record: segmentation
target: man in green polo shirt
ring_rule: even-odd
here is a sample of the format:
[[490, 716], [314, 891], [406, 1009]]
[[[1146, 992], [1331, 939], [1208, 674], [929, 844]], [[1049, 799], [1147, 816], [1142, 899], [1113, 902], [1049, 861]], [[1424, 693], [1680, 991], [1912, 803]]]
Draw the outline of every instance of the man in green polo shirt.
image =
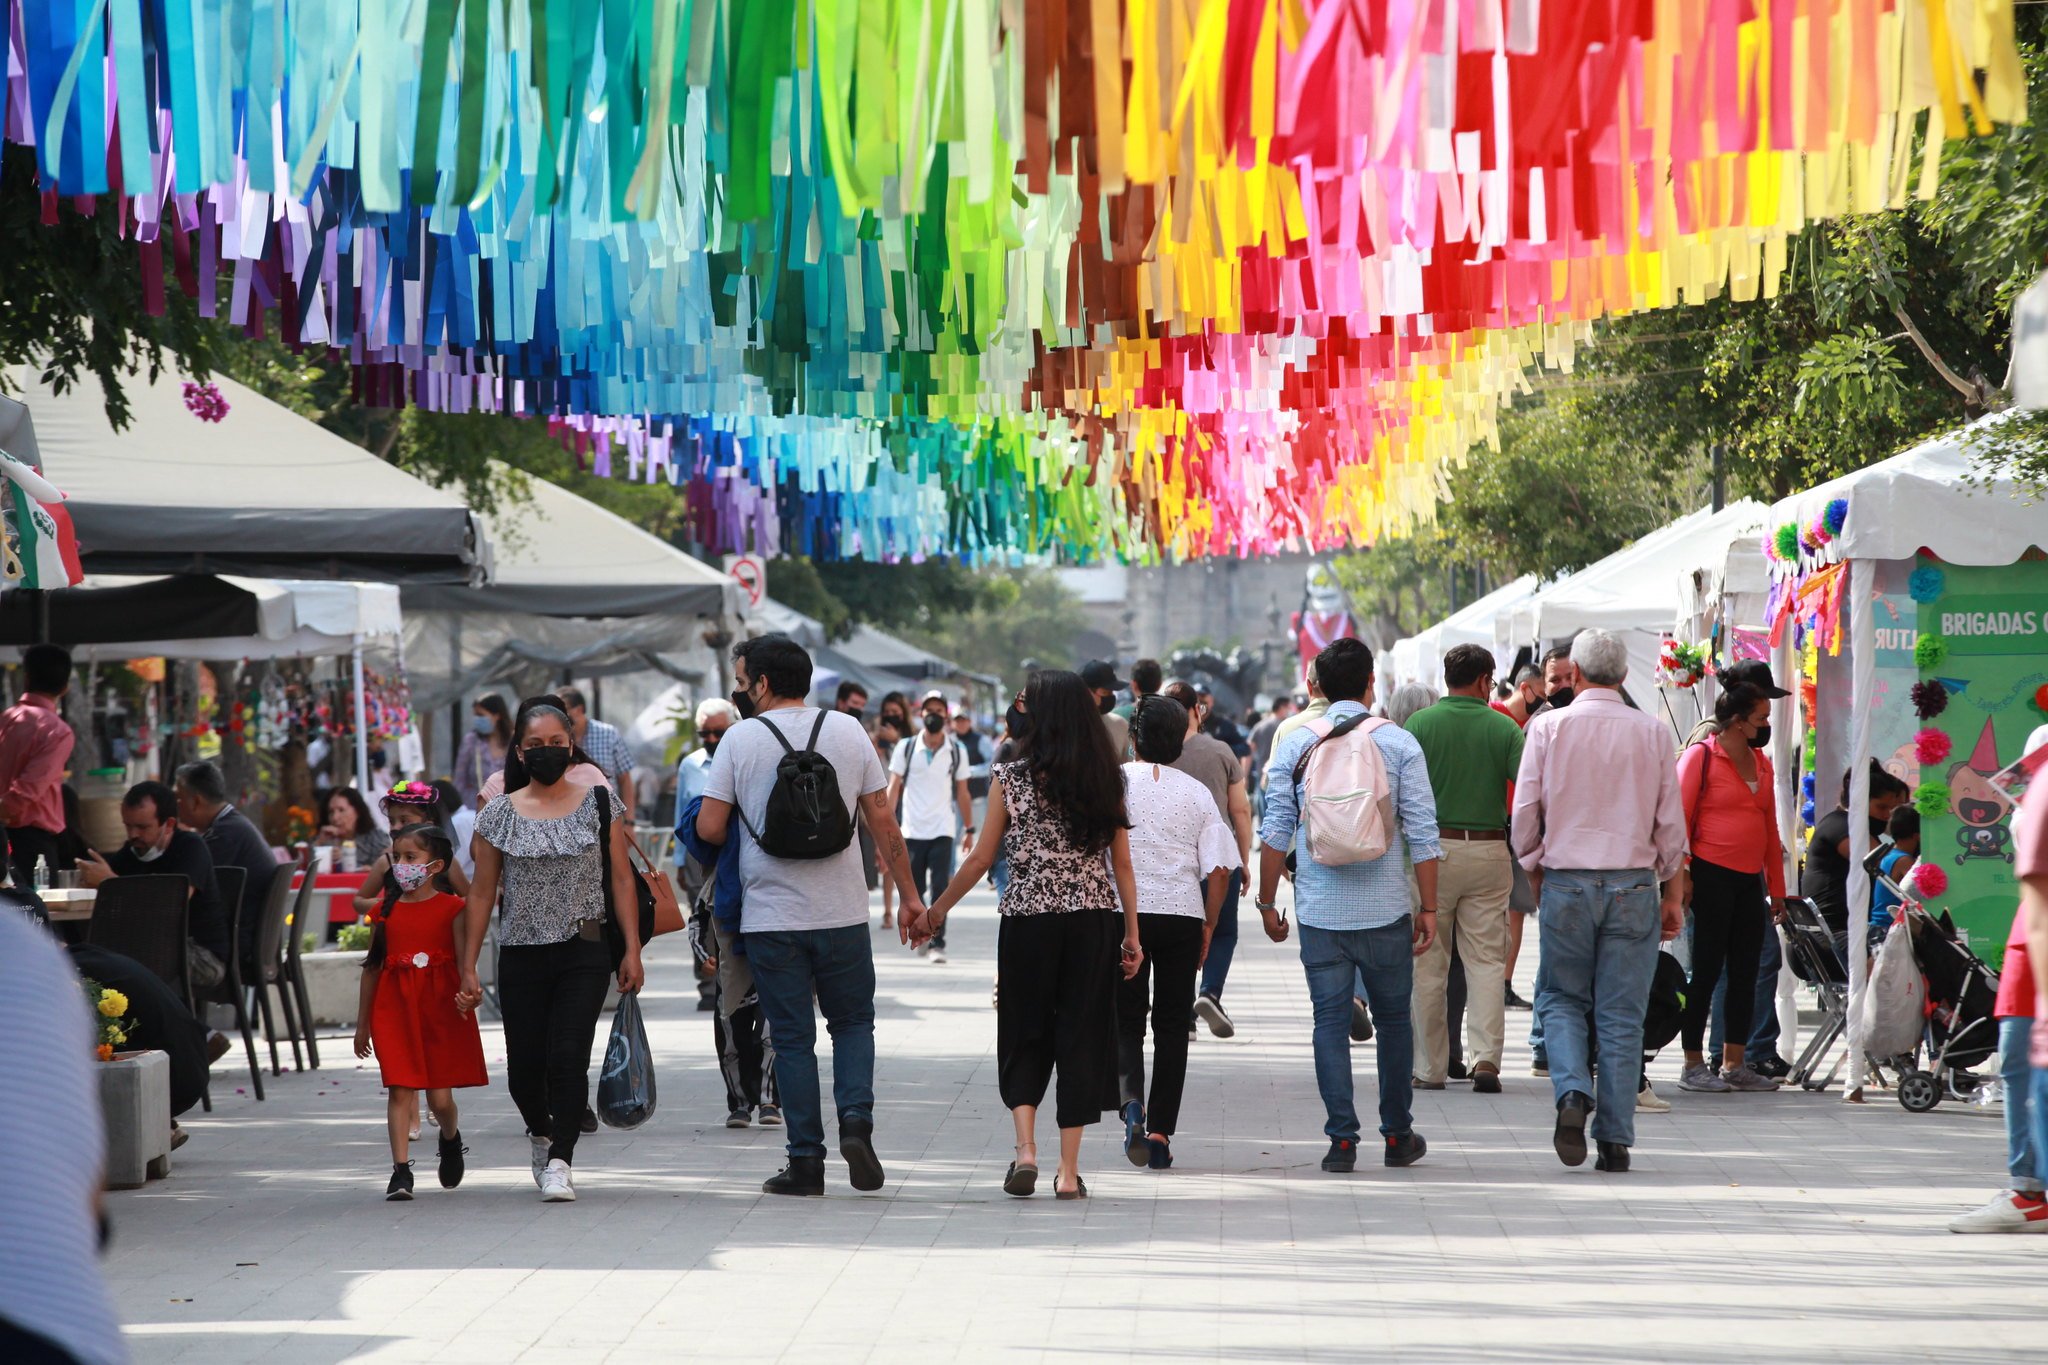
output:
[[1416, 1030], [1415, 1068], [1417, 1085], [1442, 1089], [1447, 1073], [1448, 1045], [1445, 994], [1454, 947], [1462, 961], [1468, 988], [1467, 1015], [1474, 1090], [1499, 1094], [1504, 1025], [1505, 965], [1513, 868], [1507, 837], [1510, 785], [1519, 769], [1524, 734], [1511, 718], [1490, 708], [1496, 663], [1488, 649], [1464, 643], [1444, 656], [1445, 697], [1411, 717], [1406, 727], [1423, 749], [1436, 799], [1442, 848], [1438, 894], [1438, 936], [1416, 962], [1413, 1007]]

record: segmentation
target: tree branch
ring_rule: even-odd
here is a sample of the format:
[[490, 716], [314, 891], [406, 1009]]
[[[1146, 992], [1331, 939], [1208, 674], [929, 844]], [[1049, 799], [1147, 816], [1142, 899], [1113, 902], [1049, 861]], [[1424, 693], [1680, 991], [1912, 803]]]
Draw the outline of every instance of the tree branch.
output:
[[1945, 382], [1978, 407], [1988, 407], [1987, 397], [1979, 386], [1960, 376], [1940, 357], [1902, 306], [1894, 302], [1890, 304], [1891, 311], [1905, 329], [1905, 333], [1923, 357]]

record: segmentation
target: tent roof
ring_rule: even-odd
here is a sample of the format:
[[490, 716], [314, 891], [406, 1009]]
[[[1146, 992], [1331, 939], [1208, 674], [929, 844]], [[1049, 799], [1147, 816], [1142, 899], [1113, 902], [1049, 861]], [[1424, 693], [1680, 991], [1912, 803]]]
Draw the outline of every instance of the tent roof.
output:
[[[76, 587], [51, 591], [47, 597], [51, 640], [68, 647], [76, 659], [121, 659], [160, 656], [217, 661], [322, 656], [349, 652], [359, 640], [399, 635], [401, 627], [398, 589], [393, 585], [342, 581], [173, 576], [161, 578], [96, 575]], [[22, 594], [0, 596], [0, 652], [10, 659], [34, 639], [36, 605]]]
[[826, 634], [822, 623], [772, 598], [764, 598], [751, 614], [751, 623], [762, 633], [780, 633], [788, 636], [808, 650], [816, 651], [826, 644]]
[[1678, 576], [1707, 558], [1722, 555], [1735, 541], [1759, 535], [1768, 511], [1760, 502], [1744, 499], [1715, 512], [1707, 508], [1681, 518], [1533, 596], [1514, 616], [1519, 633], [1534, 640], [1561, 638], [1589, 628], [1666, 631], [1672, 627], [1678, 603]]
[[1441, 678], [1434, 676], [1445, 652], [1461, 643], [1481, 644], [1495, 653], [1497, 668], [1505, 669], [1513, 657], [1512, 649], [1504, 650], [1495, 630], [1498, 618], [1536, 592], [1541, 582], [1533, 575], [1525, 575], [1486, 594], [1411, 637], [1396, 641], [1389, 650], [1393, 684], [1417, 682], [1441, 691]]
[[166, 371], [153, 384], [140, 374], [123, 384], [132, 413], [130, 426], [118, 433], [108, 425], [100, 383], [88, 375], [60, 396], [44, 384], [33, 366], [14, 366], [8, 374], [28, 406], [44, 474], [64, 493], [87, 573], [216, 573], [407, 582], [468, 582], [488, 575], [490, 547], [480, 523], [460, 498], [426, 484], [226, 377], [214, 378], [230, 409], [217, 425], [202, 421], [184, 408], [180, 378]]
[[1849, 514], [1841, 535], [1824, 551], [1828, 559], [1909, 560], [1923, 547], [1942, 559], [1955, 564], [1994, 566], [2016, 563], [2029, 549], [2048, 549], [2048, 516], [2038, 501], [1971, 443], [2009, 419], [2009, 413], [1990, 414], [1960, 429], [1776, 503], [1769, 510], [1767, 525], [1774, 528], [1791, 521], [1808, 526], [1836, 497], [1849, 500]]
[[529, 481], [530, 501], [486, 515], [483, 520], [495, 552], [492, 582], [480, 588], [438, 583], [409, 586], [403, 597], [408, 610], [501, 611], [560, 617], [714, 616], [742, 614], [744, 593], [729, 576], [564, 487], [536, 478]]

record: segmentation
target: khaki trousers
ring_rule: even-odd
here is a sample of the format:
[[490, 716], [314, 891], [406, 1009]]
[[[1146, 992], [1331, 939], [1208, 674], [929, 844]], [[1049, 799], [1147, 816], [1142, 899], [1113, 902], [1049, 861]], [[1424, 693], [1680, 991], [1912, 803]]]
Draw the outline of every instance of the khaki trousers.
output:
[[1416, 962], [1413, 1009], [1416, 1029], [1415, 1076], [1432, 1084], [1446, 1079], [1448, 1055], [1446, 992], [1453, 947], [1461, 958], [1467, 985], [1468, 1060], [1475, 1070], [1483, 1064], [1498, 1072], [1503, 1051], [1505, 970], [1513, 863], [1505, 840], [1473, 841], [1444, 838], [1439, 866], [1437, 938]]

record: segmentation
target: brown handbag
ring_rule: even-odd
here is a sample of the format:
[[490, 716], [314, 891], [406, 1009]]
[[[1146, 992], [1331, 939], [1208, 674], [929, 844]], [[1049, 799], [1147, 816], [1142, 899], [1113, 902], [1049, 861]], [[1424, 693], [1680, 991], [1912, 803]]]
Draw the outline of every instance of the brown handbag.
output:
[[654, 868], [644, 856], [635, 841], [628, 838], [629, 861], [653, 899], [652, 935], [659, 936], [685, 929], [686, 920], [673, 883], [666, 874]]

